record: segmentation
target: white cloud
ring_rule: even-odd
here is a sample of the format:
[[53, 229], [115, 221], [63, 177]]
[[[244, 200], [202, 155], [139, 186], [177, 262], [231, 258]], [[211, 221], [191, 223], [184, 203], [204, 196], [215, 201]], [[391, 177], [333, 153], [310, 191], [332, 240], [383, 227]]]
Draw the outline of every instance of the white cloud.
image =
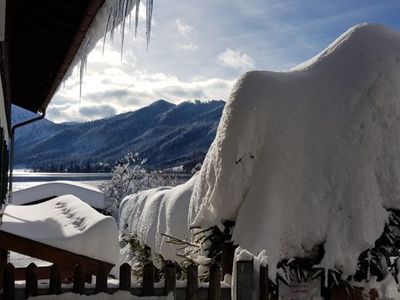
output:
[[219, 63], [241, 71], [249, 69], [254, 68], [254, 61], [248, 54], [233, 50], [229, 48], [228, 49], [221, 53], [218, 57], [218, 61]]
[[188, 51], [192, 51], [190, 52], [196, 51], [198, 50], [198, 46], [192, 43], [187, 43], [189, 44], [179, 44], [178, 43], [177, 48], [182, 49]]
[[178, 19], [175, 20], [176, 24], [176, 28], [179, 34], [183, 36], [187, 37], [188, 35], [192, 31], [193, 27], [187, 24], [185, 24], [181, 21]]
[[115, 65], [104, 63], [102, 72], [90, 70], [85, 74], [83, 83], [82, 98], [79, 100], [79, 77], [76, 73], [65, 84], [56, 95], [49, 108], [47, 116], [51, 120], [56, 122], [73, 121], [87, 121], [135, 110], [147, 105], [158, 99], [165, 99], [170, 102], [179, 103], [187, 100], [202, 99], [200, 100], [226, 99], [235, 80], [216, 78], [208, 78], [200, 77], [188, 79], [181, 79], [173, 75], [162, 73], [150, 73], [144, 70], [134, 70], [124, 67], [124, 63], [120, 62]]

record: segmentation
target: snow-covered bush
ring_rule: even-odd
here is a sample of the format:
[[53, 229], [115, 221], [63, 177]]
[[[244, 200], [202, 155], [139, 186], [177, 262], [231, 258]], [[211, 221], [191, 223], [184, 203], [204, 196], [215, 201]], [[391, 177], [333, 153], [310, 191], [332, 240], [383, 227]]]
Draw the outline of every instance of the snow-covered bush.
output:
[[[278, 263], [296, 257], [300, 259], [313, 256], [323, 270], [339, 270], [343, 278], [357, 273], [359, 254], [375, 247], [375, 242], [381, 237], [390, 216], [388, 209], [400, 210], [400, 149], [399, 145], [400, 119], [400, 34], [377, 24], [362, 24], [347, 31], [318, 56], [288, 72], [253, 71], [242, 76], [237, 83], [225, 107], [216, 137], [205, 159], [192, 195], [189, 212], [190, 224], [206, 229], [212, 226], [222, 227], [224, 220], [236, 221], [232, 240], [255, 255], [266, 249], [271, 278], [275, 278]], [[313, 255], [320, 245], [323, 251]]]
[[101, 190], [104, 192], [105, 204], [105, 211], [116, 218], [120, 204], [123, 198], [127, 196], [138, 192], [139, 191], [162, 186], [175, 186], [181, 183], [183, 180], [173, 176], [167, 175], [157, 172], [150, 172], [144, 168], [147, 159], [143, 159], [138, 153], [127, 153], [124, 158], [117, 162], [116, 166], [112, 169], [112, 178], [101, 186]]
[[[179, 263], [184, 259], [179, 255], [181, 246], [169, 242], [170, 238], [168, 236], [183, 240], [187, 239], [189, 235], [189, 227], [187, 221], [189, 203], [194, 184], [198, 177], [195, 174], [190, 180], [183, 184], [173, 187], [162, 187], [141, 191], [126, 197], [120, 205], [119, 224], [121, 240], [129, 241], [131, 236], [135, 236], [143, 247], [146, 245], [150, 247], [153, 254], [159, 254], [166, 260], [171, 260]], [[130, 258], [128, 254], [123, 256]], [[127, 251], [124, 248], [122, 252]]]

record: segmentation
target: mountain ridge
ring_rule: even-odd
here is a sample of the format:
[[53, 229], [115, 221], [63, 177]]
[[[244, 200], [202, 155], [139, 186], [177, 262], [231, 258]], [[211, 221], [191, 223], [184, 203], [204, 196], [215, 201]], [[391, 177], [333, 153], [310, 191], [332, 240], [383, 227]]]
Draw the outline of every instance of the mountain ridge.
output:
[[[202, 161], [214, 137], [225, 102], [221, 100], [214, 100], [206, 102], [196, 101], [192, 102], [186, 101], [179, 104], [174, 104], [162, 99], [135, 111], [124, 113], [111, 117], [80, 123], [55, 123], [45, 119], [17, 130], [16, 135], [15, 166], [20, 167], [31, 168], [43, 170], [50, 169], [63, 169], [67, 165], [84, 166], [99, 163], [112, 165], [116, 161], [129, 152], [137, 152], [147, 159], [146, 165], [150, 168], [167, 168], [189, 163], [194, 163]], [[21, 108], [14, 108], [13, 113], [13, 122], [16, 123], [30, 118], [28, 113], [21, 112]]]

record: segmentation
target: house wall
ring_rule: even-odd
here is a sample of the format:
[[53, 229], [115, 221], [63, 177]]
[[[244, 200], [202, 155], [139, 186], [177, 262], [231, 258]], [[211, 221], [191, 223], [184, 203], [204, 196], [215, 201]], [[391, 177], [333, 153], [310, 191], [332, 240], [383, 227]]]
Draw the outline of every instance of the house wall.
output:
[[9, 104], [5, 101], [2, 87], [1, 76], [0, 77], [0, 223], [1, 225], [2, 214], [4, 207], [7, 191], [8, 178], [9, 148], [9, 143], [8, 120], [6, 112], [9, 108]]

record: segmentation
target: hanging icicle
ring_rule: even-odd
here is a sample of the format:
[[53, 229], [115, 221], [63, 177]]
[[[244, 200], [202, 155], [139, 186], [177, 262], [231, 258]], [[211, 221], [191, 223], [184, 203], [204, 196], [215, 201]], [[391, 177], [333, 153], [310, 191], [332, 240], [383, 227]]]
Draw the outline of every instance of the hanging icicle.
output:
[[[137, 35], [137, 30], [139, 23], [140, 0], [106, 0], [102, 7], [98, 11], [90, 27], [85, 36], [84, 40], [81, 45], [76, 54], [74, 60], [64, 78], [64, 82], [71, 75], [73, 68], [77, 65], [79, 65], [80, 88], [80, 98], [82, 93], [82, 82], [87, 63], [87, 56], [99, 40], [103, 39], [102, 51], [104, 51], [107, 34], [109, 34], [111, 41], [113, 41], [115, 30], [121, 24], [121, 59], [122, 59], [125, 35], [126, 18], [130, 17], [132, 11], [134, 8], [135, 20], [135, 38]], [[153, 0], [146, 0], [146, 49], [148, 49], [150, 40], [153, 5]]]

